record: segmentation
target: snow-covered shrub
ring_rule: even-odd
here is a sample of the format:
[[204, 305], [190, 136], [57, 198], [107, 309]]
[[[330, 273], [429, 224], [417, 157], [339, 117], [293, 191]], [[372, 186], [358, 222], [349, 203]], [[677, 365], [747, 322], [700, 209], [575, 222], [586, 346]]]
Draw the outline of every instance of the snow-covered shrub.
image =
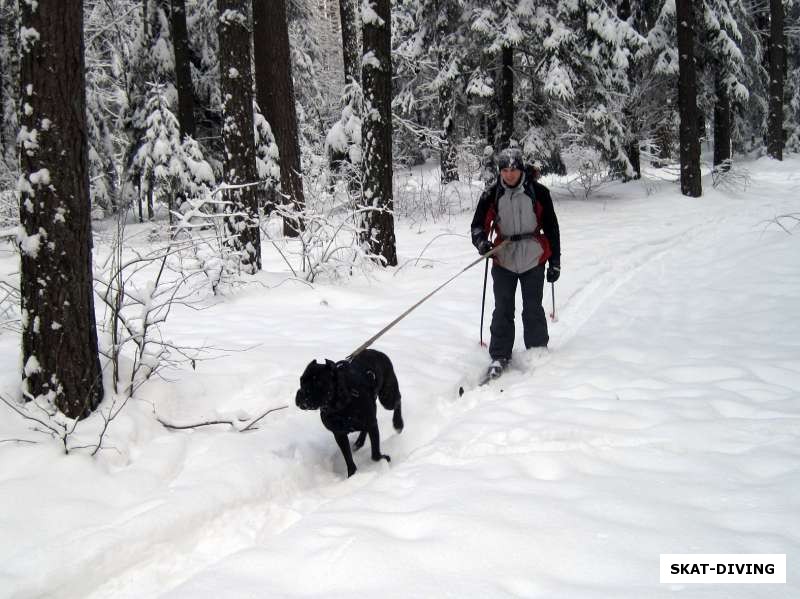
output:
[[164, 337], [162, 329], [172, 310], [178, 305], [191, 305], [201, 300], [207, 294], [203, 292], [206, 281], [203, 270], [190, 271], [181, 267], [180, 256], [195, 243], [195, 239], [173, 239], [166, 243], [151, 244], [144, 250], [137, 248], [126, 238], [123, 214], [117, 221], [117, 225], [108, 256], [95, 262], [95, 291], [105, 311], [98, 323], [101, 354], [107, 358], [111, 366], [113, 390], [116, 395], [129, 397], [152, 376], [163, 368], [189, 362], [193, 364], [203, 354], [203, 349], [181, 346]]
[[573, 186], [577, 186], [582, 193], [584, 199], [589, 199], [591, 195], [610, 181], [608, 166], [604, 161], [600, 151], [592, 147], [581, 146], [573, 144], [563, 151], [562, 155], [568, 171], [574, 175], [570, 179], [567, 186], [568, 191], [574, 196]]
[[751, 178], [749, 170], [741, 166], [737, 165], [729, 158], [712, 170], [712, 183], [713, 187], [727, 191], [746, 191], [751, 183]]

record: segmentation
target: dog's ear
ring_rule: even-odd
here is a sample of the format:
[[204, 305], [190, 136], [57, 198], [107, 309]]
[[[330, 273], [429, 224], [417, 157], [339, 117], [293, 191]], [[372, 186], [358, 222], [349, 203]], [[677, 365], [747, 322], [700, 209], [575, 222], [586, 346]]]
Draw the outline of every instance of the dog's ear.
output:
[[331, 360], [327, 359], [325, 361], [325, 365], [329, 368], [335, 368], [336, 363]]

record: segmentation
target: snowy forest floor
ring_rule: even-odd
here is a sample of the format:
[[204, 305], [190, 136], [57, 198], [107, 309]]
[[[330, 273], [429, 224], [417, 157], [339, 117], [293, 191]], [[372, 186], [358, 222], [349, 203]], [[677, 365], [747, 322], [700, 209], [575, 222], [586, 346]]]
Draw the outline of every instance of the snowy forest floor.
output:
[[[0, 405], [0, 597], [116, 598], [369, 597], [563, 597], [619, 599], [625, 597], [800, 597], [800, 265], [800, 161], [794, 156], [780, 164], [765, 158], [746, 164], [753, 182], [746, 191], [717, 191], [706, 176], [702, 199], [683, 198], [676, 184], [654, 179], [606, 187], [590, 200], [576, 200], [551, 181], [562, 237], [562, 278], [556, 285], [557, 322], [550, 325], [550, 351], [524, 352], [519, 334], [511, 371], [500, 380], [478, 390], [472, 386], [489, 361], [478, 342], [483, 267], [467, 271], [374, 344], [392, 358], [400, 383], [406, 428], [399, 436], [391, 428], [391, 414], [380, 408], [382, 447], [392, 464], [370, 462], [368, 447], [355, 454], [358, 473], [347, 480], [341, 454], [316, 414], [295, 409], [294, 396], [304, 365], [316, 358], [341, 359], [411, 305], [477, 257], [467, 235], [478, 187], [456, 184], [460, 206], [434, 221], [397, 219], [399, 267], [340, 282], [294, 283], [279, 255], [266, 247], [261, 285], [244, 287], [203, 311], [175, 310], [164, 330], [175, 342], [228, 348], [224, 356], [147, 383], [109, 430], [105, 449], [95, 458], [64, 450]], [[786, 585], [659, 585], [660, 553], [786, 553], [788, 576]], [[267, 416], [257, 430], [241, 434], [226, 426], [168, 432], [153, 417], [180, 424], [257, 415], [282, 404], [290, 407]], [[12, 398], [18, 394], [19, 339], [5, 331], [0, 336], [0, 391]], [[438, 176], [437, 170], [419, 169], [400, 182], [406, 191]], [[19, 267], [8, 243], [0, 256], [0, 272], [7, 278]], [[493, 303], [488, 292], [486, 336]]]

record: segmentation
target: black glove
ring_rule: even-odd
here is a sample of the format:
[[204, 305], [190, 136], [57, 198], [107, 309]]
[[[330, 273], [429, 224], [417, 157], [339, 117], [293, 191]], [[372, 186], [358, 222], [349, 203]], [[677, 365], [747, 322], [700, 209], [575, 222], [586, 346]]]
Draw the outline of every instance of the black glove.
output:
[[492, 250], [493, 249], [493, 245], [488, 239], [484, 239], [479, 241], [476, 247], [477, 247], [479, 254], [483, 255]]
[[556, 263], [550, 262], [546, 274], [546, 279], [548, 283], [554, 283], [559, 279], [560, 275], [560, 263]]

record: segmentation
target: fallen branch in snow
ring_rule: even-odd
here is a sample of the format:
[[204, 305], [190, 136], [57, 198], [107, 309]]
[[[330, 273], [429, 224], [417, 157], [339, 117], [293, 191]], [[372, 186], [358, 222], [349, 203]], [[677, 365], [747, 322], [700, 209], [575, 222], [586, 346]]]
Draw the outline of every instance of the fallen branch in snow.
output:
[[157, 421], [166, 428], [174, 430], [182, 430], [214, 425], [225, 424], [232, 426], [234, 426], [234, 422], [229, 420], [213, 420], [199, 423], [183, 425], [178, 425], [169, 423], [157, 417]]
[[268, 410], [263, 414], [254, 420], [239, 432], [244, 432], [253, 429], [254, 425], [258, 422], [263, 418], [272, 412], [288, 408], [288, 405], [284, 405], [279, 407]]
[[[156, 416], [157, 421], [166, 428], [174, 430], [183, 430], [223, 424], [236, 428], [236, 422], [229, 420], [211, 420], [203, 422], [191, 424], [180, 425], [169, 423]], [[268, 410], [260, 416], [252, 421], [246, 426], [244, 428], [238, 429], [238, 432], [244, 432], [254, 429], [255, 424], [272, 412], [288, 408], [288, 404], [274, 408]]]
[[12, 438], [14, 439], [0, 439], [0, 443], [21, 443], [36, 444], [39, 442], [30, 440]]

